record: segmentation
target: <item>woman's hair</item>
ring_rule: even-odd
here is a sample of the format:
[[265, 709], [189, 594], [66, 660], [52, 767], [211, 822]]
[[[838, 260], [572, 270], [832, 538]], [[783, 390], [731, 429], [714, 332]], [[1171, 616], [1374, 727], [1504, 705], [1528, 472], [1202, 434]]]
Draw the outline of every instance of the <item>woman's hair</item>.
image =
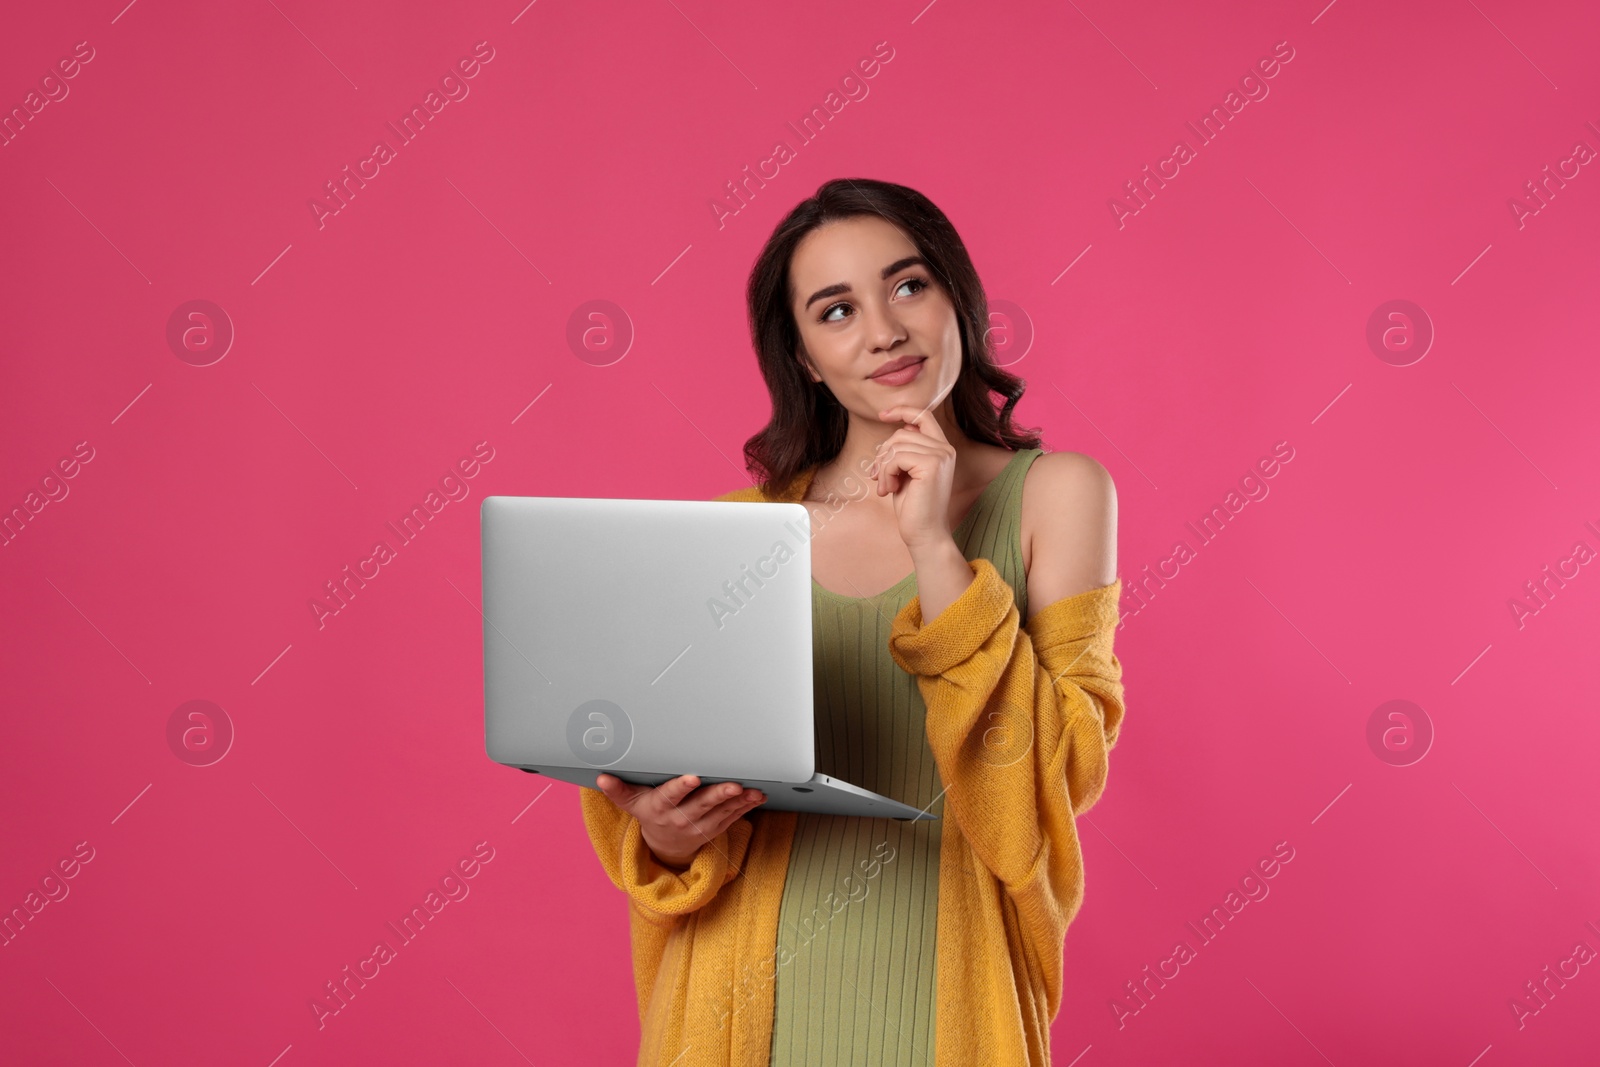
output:
[[[844, 444], [849, 415], [824, 382], [813, 382], [798, 359], [799, 335], [791, 306], [790, 262], [803, 237], [830, 221], [865, 215], [879, 216], [907, 233], [952, 301], [961, 333], [961, 368], [950, 397], [957, 426], [972, 439], [1016, 450], [1040, 446], [1038, 431], [1012, 427], [1012, 411], [1026, 390], [1025, 380], [995, 365], [990, 341], [987, 298], [964, 243], [945, 214], [921, 193], [902, 185], [868, 179], [834, 179], [823, 184], [814, 195], [797, 205], [776, 227], [753, 266], [747, 284], [747, 302], [752, 341], [771, 398], [772, 414], [767, 425], [747, 440], [743, 450], [748, 471], [759, 477], [763, 491], [771, 495], [783, 489], [804, 469], [836, 458]], [[991, 392], [1005, 399], [997, 412]]]

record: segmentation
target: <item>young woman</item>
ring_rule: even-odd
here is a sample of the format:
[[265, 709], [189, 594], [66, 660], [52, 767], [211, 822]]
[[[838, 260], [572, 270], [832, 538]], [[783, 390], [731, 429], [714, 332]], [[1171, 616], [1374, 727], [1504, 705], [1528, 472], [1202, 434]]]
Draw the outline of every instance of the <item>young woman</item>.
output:
[[1099, 797], [1124, 711], [1120, 663], [1111, 649], [1121, 585], [1115, 574], [1116, 491], [1104, 467], [1082, 453], [1042, 451], [1039, 437], [1010, 424], [1025, 383], [993, 363], [984, 290], [962, 241], [944, 214], [916, 190], [859, 178], [828, 182], [779, 223], [752, 270], [747, 293], [753, 340], [772, 402], [772, 420], [744, 446], [760, 484], [717, 499], [803, 501], [811, 511], [818, 769], [942, 816], [915, 823], [763, 810], [760, 792], [684, 776], [650, 789], [603, 774], [582, 795], [585, 821], [599, 859], [629, 902], [643, 1065], [1045, 1064], [1061, 993], [1063, 936], [1082, 899], [1082, 860], [1074, 819]]

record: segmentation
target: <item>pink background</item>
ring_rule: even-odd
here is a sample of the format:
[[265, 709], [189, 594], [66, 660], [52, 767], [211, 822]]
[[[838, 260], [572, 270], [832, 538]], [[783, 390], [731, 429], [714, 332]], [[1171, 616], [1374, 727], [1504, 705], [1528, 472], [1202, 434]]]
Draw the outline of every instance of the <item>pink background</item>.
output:
[[[1582, 3], [1029, 4], [534, 3], [333, 7], [293, 0], [227, 5], [110, 2], [16, 7], [0, 40], [0, 106], [16, 108], [81, 40], [94, 55], [0, 150], [4, 226], [0, 508], [59, 493], [0, 547], [5, 721], [0, 909], [19, 908], [81, 841], [93, 856], [0, 952], [0, 1059], [64, 1064], [631, 1063], [638, 1035], [623, 903], [584, 836], [576, 790], [490, 763], [483, 750], [478, 502], [488, 493], [705, 498], [743, 484], [738, 448], [768, 411], [744, 324], [741, 281], [776, 219], [828, 177], [869, 175], [918, 187], [949, 213], [992, 294], [1022, 311], [998, 322], [1029, 391], [1018, 413], [1052, 448], [1093, 454], [1118, 482], [1128, 715], [1104, 800], [1082, 820], [1088, 899], [1070, 933], [1057, 1063], [1550, 1064], [1592, 1060], [1600, 1021], [1600, 889], [1594, 811], [1600, 573], [1568, 557], [1600, 547], [1593, 318], [1600, 173], [1568, 157], [1600, 148], [1599, 13]], [[309, 603], [481, 441], [493, 454], [427, 528], [321, 628]], [[483, 841], [469, 889], [319, 1029], [312, 1002]], [[481, 42], [494, 52], [420, 134], [320, 226], [309, 204]], [[223, 359], [196, 367], [167, 343], [168, 320], [191, 299], [219, 305], [237, 334]], [[1422, 359], [1397, 367], [1367, 343], [1368, 319], [1391, 299], [1412, 301], [1437, 335]], [[219, 705], [235, 736], [221, 761], [191, 766], [168, 723], [192, 699]], [[569, 347], [568, 318], [597, 298], [622, 307], [636, 336], [622, 359]], [[1281, 841], [1294, 855], [1210, 945], [1189, 930]], [[892, 56], [808, 145], [788, 129], [881, 41]], [[1209, 545], [1189, 530], [1281, 442], [1294, 454]], [[1190, 129], [1284, 40], [1294, 55], [1204, 148]], [[1120, 226], [1109, 202], [1183, 137], [1198, 154]], [[719, 228], [711, 201], [782, 138], [795, 156]], [[1434, 738], [1421, 760], [1403, 732], [1370, 746], [1368, 720], [1389, 700], [1411, 701]], [[1126, 990], [1182, 939], [1197, 955], [1142, 1004]], [[1549, 166], [1570, 177], [1520, 223], [1509, 203]], [[1570, 577], [1522, 620], [1510, 606], [1549, 565]], [[43, 481], [83, 441], [94, 454], [69, 480]]]

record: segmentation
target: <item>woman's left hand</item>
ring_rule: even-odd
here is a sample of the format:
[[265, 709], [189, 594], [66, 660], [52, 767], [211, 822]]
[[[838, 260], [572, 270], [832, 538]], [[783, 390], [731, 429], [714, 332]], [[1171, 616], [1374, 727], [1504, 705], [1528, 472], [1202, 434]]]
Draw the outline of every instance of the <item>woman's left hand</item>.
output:
[[908, 548], [914, 551], [954, 540], [948, 517], [957, 454], [931, 412], [913, 405], [896, 405], [880, 412], [880, 420], [891, 421], [897, 417], [906, 424], [887, 438], [868, 474], [877, 479], [879, 496], [890, 495], [896, 512], [899, 535]]

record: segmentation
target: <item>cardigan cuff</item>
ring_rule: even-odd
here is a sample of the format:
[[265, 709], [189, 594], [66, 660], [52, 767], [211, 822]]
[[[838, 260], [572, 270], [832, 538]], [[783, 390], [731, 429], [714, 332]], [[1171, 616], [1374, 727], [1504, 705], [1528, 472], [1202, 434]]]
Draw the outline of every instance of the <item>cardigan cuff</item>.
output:
[[914, 674], [936, 677], [969, 658], [985, 644], [1014, 608], [1014, 592], [989, 559], [981, 556], [968, 562], [975, 577], [967, 588], [927, 626], [923, 626], [920, 595], [913, 597], [897, 614], [892, 623], [889, 645], [892, 658], [904, 669]]
[[686, 870], [678, 871], [661, 864], [642, 837], [642, 826], [636, 818], [629, 816], [621, 847], [621, 868], [622, 888], [641, 906], [659, 915], [674, 916], [687, 914], [707, 904], [737, 868], [730, 869], [727, 852], [729, 830], [700, 848]]

